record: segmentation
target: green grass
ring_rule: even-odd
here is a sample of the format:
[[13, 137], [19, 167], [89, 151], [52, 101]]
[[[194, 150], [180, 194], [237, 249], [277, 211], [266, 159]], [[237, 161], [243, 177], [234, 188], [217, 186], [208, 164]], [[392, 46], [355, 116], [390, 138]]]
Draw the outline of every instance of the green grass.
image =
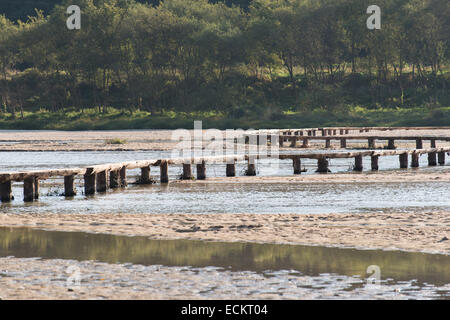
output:
[[[82, 113], [72, 110], [62, 113], [55, 113], [40, 111], [34, 113], [26, 112], [23, 119], [13, 118], [11, 114], [5, 113], [0, 113], [0, 129], [17, 130], [113, 130], [136, 129], [162, 129], [193, 128], [194, 120], [203, 120], [203, 128], [231, 129], [236, 128], [248, 129], [269, 128], [292, 128], [332, 126], [450, 126], [450, 107], [383, 108], [371, 109], [358, 106], [341, 106], [340, 108], [331, 110], [325, 109], [316, 109], [312, 111], [298, 112], [289, 111], [260, 114], [256, 113], [238, 118], [232, 118], [218, 112], [194, 113], [179, 113], [171, 112], [155, 115], [142, 111], [132, 113], [109, 108], [107, 113], [98, 113], [97, 109], [86, 110]], [[110, 144], [123, 144], [127, 141], [111, 141]]]

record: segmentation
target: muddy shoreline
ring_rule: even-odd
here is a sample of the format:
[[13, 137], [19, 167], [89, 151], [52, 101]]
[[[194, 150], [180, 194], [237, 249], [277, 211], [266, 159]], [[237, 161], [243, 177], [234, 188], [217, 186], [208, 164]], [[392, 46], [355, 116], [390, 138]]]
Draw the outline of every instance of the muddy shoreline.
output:
[[160, 214], [9, 214], [1, 214], [0, 225], [4, 227], [27, 227], [46, 230], [61, 231], [72, 231], [132, 236], [145, 236], [151, 239], [170, 240], [181, 239], [230, 242], [246, 242], [307, 245], [365, 249], [399, 250], [450, 255], [450, 212], [401, 213], [327, 214]]

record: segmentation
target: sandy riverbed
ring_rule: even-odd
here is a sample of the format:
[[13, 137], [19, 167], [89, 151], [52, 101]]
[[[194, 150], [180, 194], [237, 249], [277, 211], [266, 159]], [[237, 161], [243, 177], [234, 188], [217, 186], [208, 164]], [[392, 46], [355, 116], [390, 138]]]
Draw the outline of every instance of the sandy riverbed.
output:
[[[0, 151], [116, 151], [171, 150], [177, 146], [179, 135], [175, 130], [125, 130], [121, 131], [0, 131]], [[357, 135], [365, 136], [370, 135], [385, 136], [389, 135], [412, 136], [423, 135], [446, 136], [450, 136], [450, 130], [438, 129], [436, 130], [404, 130], [360, 132], [351, 133], [352, 136]], [[348, 148], [366, 147], [366, 145], [358, 142], [347, 141]], [[399, 141], [395, 143], [399, 147], [414, 147], [416, 143]], [[324, 148], [324, 141], [318, 141], [316, 142], [310, 142], [310, 148]], [[450, 146], [450, 142], [438, 142], [436, 143], [438, 147]], [[124, 143], [118, 144], [111, 144], [106, 141], [118, 139]], [[339, 142], [332, 141], [332, 148], [339, 148]], [[375, 146], [381, 149], [385, 143], [379, 142]], [[193, 137], [193, 130], [183, 130]], [[208, 148], [208, 143], [205, 142], [204, 147]], [[235, 135], [229, 134], [229, 139]], [[203, 131], [205, 138], [207, 131]], [[292, 148], [282, 148], [288, 150], [292, 150]], [[426, 142], [423, 147], [428, 147]], [[225, 137], [225, 131], [222, 131]]]
[[422, 212], [415, 213], [317, 214], [306, 215], [294, 214], [141, 214], [137, 215], [125, 214], [2, 214], [0, 221], [0, 225], [10, 227], [29, 227], [41, 229], [64, 231], [78, 231], [122, 235], [133, 235], [146, 236], [152, 239], [187, 239], [225, 241], [244, 241], [273, 243], [296, 244], [378, 249], [417, 251], [432, 253], [450, 254], [450, 212]]

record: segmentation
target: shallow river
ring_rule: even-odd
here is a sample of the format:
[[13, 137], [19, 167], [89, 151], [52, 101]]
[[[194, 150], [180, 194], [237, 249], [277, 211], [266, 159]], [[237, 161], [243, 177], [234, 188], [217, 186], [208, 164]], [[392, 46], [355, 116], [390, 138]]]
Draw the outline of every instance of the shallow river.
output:
[[[111, 191], [91, 197], [84, 197], [83, 192], [83, 183], [81, 175], [76, 181], [78, 194], [74, 199], [67, 200], [60, 196], [63, 192], [63, 181], [50, 179], [42, 182], [39, 201], [31, 204], [24, 204], [22, 200], [23, 192], [21, 183], [13, 184], [13, 193], [16, 200], [9, 204], [0, 204], [0, 212], [7, 213], [19, 212], [102, 213], [108, 212], [149, 213], [304, 213], [359, 212], [395, 210], [399, 211], [414, 211], [438, 209], [450, 210], [449, 181], [416, 183], [378, 183], [280, 184], [199, 183], [191, 184], [179, 184], [140, 186], [132, 185], [124, 190]], [[170, 152], [151, 151], [153, 152], [0, 152], [0, 171], [15, 171], [83, 166], [111, 162], [162, 158], [171, 156]], [[278, 161], [266, 159], [257, 163], [258, 176], [292, 176], [292, 160]], [[352, 159], [332, 159], [330, 166], [331, 172], [344, 173], [351, 172]], [[379, 164], [381, 170], [398, 170], [398, 156], [393, 157], [381, 157]], [[225, 165], [219, 164], [207, 165], [207, 177], [225, 177]], [[427, 167], [427, 158], [423, 156], [420, 161], [422, 171], [448, 170], [450, 164], [447, 159], [447, 166]], [[314, 174], [317, 164], [315, 160], [304, 159], [301, 165], [308, 171], [302, 174]], [[182, 172], [181, 166], [169, 166], [170, 181], [177, 180]], [[236, 173], [243, 176], [246, 163], [237, 163]], [[129, 170], [128, 175], [131, 183], [139, 173], [139, 170]], [[159, 181], [159, 168], [152, 168], [152, 178]], [[370, 157], [364, 157], [365, 171], [370, 168]], [[192, 172], [195, 176], [195, 165]]]

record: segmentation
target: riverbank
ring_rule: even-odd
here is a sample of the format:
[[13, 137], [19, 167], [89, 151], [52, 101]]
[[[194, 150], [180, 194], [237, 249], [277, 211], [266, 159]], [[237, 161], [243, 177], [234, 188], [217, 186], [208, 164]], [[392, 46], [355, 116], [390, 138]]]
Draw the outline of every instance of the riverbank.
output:
[[252, 129], [265, 128], [283, 128], [349, 126], [446, 126], [450, 121], [450, 107], [442, 107], [428, 108], [424, 107], [404, 108], [383, 108], [373, 109], [366, 107], [347, 106], [344, 110], [334, 112], [326, 109], [317, 109], [310, 111], [280, 112], [267, 117], [267, 114], [262, 115], [258, 112], [239, 117], [235, 117], [215, 111], [199, 112], [164, 112], [160, 114], [153, 114], [149, 112], [139, 110], [132, 112], [110, 108], [105, 113], [99, 112], [97, 108], [80, 110], [67, 110], [63, 112], [50, 112], [46, 111], [24, 112], [23, 117], [17, 113], [15, 117], [9, 113], [0, 113], [0, 130], [116, 130], [139, 129], [166, 129], [193, 128], [194, 120], [203, 120], [203, 128], [215, 128], [220, 129], [235, 128]]

